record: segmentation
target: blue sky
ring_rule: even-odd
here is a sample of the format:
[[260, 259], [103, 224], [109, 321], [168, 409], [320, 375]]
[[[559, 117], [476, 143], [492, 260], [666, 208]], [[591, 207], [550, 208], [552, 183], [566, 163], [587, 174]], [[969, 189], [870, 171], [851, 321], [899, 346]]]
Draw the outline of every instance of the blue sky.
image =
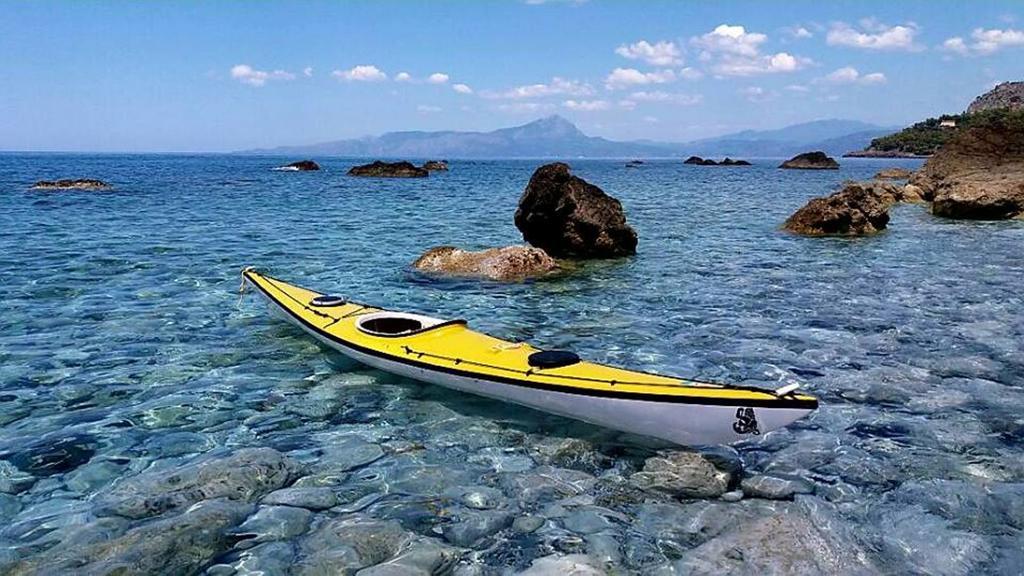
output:
[[396, 130], [490, 130], [559, 112], [589, 133], [616, 139], [688, 140], [749, 128], [770, 128], [823, 118], [857, 119], [887, 125], [903, 125], [931, 115], [962, 110], [976, 96], [999, 81], [1024, 79], [1024, 3], [1014, 2], [636, 2], [512, 0], [505, 2], [38, 2], [6, 2], [0, 36], [0, 150], [109, 151], [221, 151], [332, 140]]

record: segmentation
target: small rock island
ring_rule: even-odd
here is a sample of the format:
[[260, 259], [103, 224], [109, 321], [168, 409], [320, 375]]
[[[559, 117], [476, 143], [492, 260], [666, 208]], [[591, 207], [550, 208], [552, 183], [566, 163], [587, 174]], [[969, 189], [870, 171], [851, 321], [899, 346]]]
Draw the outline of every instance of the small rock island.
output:
[[275, 170], [282, 171], [316, 171], [322, 168], [315, 162], [311, 160], [302, 160], [294, 162], [275, 168]]
[[800, 154], [780, 164], [779, 168], [786, 169], [818, 170], [825, 169], [838, 169], [841, 165], [822, 151], [814, 151]]
[[449, 171], [448, 160], [431, 160], [425, 162], [422, 166], [423, 169], [429, 171]]
[[386, 178], [420, 178], [429, 176], [429, 171], [406, 161], [395, 162], [391, 163], [380, 161], [376, 161], [370, 164], [362, 165], [353, 167], [348, 171], [348, 175], [352, 176]]
[[724, 158], [720, 163], [712, 159], [705, 159], [698, 156], [691, 156], [682, 163], [690, 165], [711, 166], [748, 166], [752, 165], [749, 161], [743, 160], [734, 160], [728, 157]]
[[112, 188], [109, 184], [97, 179], [61, 179], [54, 181], [44, 180], [36, 182], [31, 188], [37, 190], [100, 190]]

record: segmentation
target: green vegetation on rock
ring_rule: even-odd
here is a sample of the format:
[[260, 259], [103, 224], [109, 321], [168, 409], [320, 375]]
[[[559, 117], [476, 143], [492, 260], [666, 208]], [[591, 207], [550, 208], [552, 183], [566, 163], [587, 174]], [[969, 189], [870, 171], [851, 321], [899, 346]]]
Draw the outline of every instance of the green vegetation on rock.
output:
[[[894, 134], [873, 139], [868, 149], [872, 151], [895, 152], [918, 155], [931, 155], [944, 144], [961, 128], [964, 121], [969, 117], [965, 113], [956, 115], [943, 115], [937, 118], [931, 118], [917, 123]], [[940, 124], [945, 121], [952, 121], [956, 123], [956, 127], [944, 127]]]

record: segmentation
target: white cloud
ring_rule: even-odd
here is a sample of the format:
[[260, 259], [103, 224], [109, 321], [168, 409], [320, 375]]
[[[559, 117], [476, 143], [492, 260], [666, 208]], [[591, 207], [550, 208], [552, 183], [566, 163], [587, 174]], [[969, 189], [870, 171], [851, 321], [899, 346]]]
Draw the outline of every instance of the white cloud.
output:
[[723, 24], [717, 27], [712, 31], [699, 37], [692, 38], [691, 43], [701, 49], [707, 54], [722, 53], [751, 57], [757, 56], [759, 52], [759, 45], [767, 40], [767, 36], [760, 33], [748, 33], [743, 26]]
[[658, 123], [659, 121], [657, 117], [651, 116], [644, 116], [642, 120], [647, 123]]
[[310, 66], [308, 66], [303, 69], [303, 75], [307, 77], [311, 77], [313, 76], [314, 68]]
[[661, 70], [652, 72], [642, 72], [638, 70], [630, 68], [616, 68], [605, 78], [605, 87], [611, 90], [626, 88], [633, 85], [661, 84], [671, 82], [676, 79], [675, 73], [670, 69]]
[[358, 65], [349, 70], [336, 70], [332, 72], [332, 76], [345, 81], [379, 82], [387, 79], [387, 75], [375, 66], [371, 65]]
[[457, 83], [452, 86], [452, 89], [456, 92], [462, 94], [472, 94], [473, 92], [472, 88], [466, 84], [462, 83]]
[[291, 80], [295, 78], [294, 74], [281, 70], [268, 71], [257, 70], [246, 64], [239, 64], [232, 67], [230, 71], [231, 77], [245, 84], [259, 87], [265, 85], [267, 81], [276, 80]]
[[793, 38], [800, 39], [807, 39], [813, 37], [813, 33], [805, 27], [801, 26], [797, 26], [788, 30], [788, 31]]
[[685, 67], [679, 71], [678, 76], [683, 79], [688, 80], [697, 80], [703, 77], [704, 75], [701, 71], [694, 68], [689, 67]]
[[562, 105], [566, 108], [577, 111], [602, 111], [610, 108], [610, 103], [604, 100], [579, 100], [579, 101], [570, 99], [563, 102]]
[[669, 103], [686, 106], [700, 104], [703, 100], [703, 96], [698, 94], [671, 93], [662, 91], [638, 91], [630, 94], [630, 99], [642, 102], [658, 102]]
[[862, 49], [875, 50], [903, 50], [912, 51], [922, 49], [919, 45], [914, 42], [919, 30], [915, 24], [899, 25], [890, 27], [870, 19], [861, 22], [861, 30], [843, 22], [838, 22], [834, 24], [827, 34], [826, 39], [827, 44], [837, 46], [844, 46]]
[[1024, 31], [1013, 29], [991, 29], [975, 28], [971, 34], [971, 43], [969, 44], [961, 37], [948, 38], [942, 45], [942, 49], [963, 55], [972, 54], [988, 55], [996, 52], [1004, 48], [1024, 46]]
[[759, 86], [752, 86], [740, 90], [739, 93], [745, 97], [748, 101], [756, 103], [765, 102], [773, 99], [776, 95], [776, 93], [772, 91], [768, 91]]
[[550, 96], [567, 96], [580, 97], [593, 95], [594, 91], [590, 85], [574, 80], [568, 80], [555, 76], [549, 84], [535, 84], [518, 86], [502, 92], [489, 91], [481, 91], [481, 96], [490, 99], [529, 99]]
[[690, 43], [701, 50], [699, 59], [710, 64], [711, 71], [718, 76], [743, 76], [796, 71], [812, 63], [810, 59], [793, 55], [786, 52], [780, 52], [773, 54], [762, 54], [760, 50], [762, 44], [768, 39], [766, 34], [747, 32], [743, 26], [723, 24], [701, 36], [691, 38]]
[[634, 110], [637, 106], [637, 102], [627, 99], [623, 99], [618, 102], [618, 107], [628, 110]]
[[785, 89], [792, 92], [801, 92], [799, 93], [807, 92], [811, 89], [807, 86], [796, 84], [786, 85]]
[[449, 81], [449, 77], [447, 74], [437, 72], [432, 74], [427, 78], [427, 82], [434, 84], [443, 84]]
[[442, 108], [436, 106], [420, 104], [416, 108], [419, 113], [437, 113], [442, 111]]
[[652, 45], [645, 40], [641, 40], [632, 44], [619, 46], [614, 52], [619, 55], [632, 60], [641, 60], [653, 66], [670, 66], [682, 64], [682, 52], [673, 41], [659, 41]]
[[411, 81], [412, 77], [409, 73], [403, 71], [395, 75], [394, 80], [398, 82], [407, 82]]
[[822, 80], [832, 84], [877, 84], [886, 82], [886, 78], [884, 74], [879, 72], [871, 73], [862, 75], [856, 68], [848, 66], [837, 69], [825, 76]]
[[532, 102], [512, 102], [497, 105], [495, 108], [501, 112], [520, 113], [533, 113], [553, 110], [555, 107], [552, 103]]

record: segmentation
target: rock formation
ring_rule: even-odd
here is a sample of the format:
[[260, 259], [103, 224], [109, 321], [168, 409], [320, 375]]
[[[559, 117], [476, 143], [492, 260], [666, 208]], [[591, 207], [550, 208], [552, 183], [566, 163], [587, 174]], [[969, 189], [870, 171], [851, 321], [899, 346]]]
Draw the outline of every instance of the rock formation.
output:
[[968, 115], [995, 109], [1014, 110], [1024, 109], [1024, 82], [1003, 82], [988, 92], [976, 98], [967, 109]]
[[839, 163], [821, 151], [814, 151], [800, 154], [782, 163], [778, 168], [789, 169], [839, 169]]
[[718, 165], [727, 166], [748, 166], [752, 164], [749, 161], [743, 160], [734, 160], [728, 157], [724, 158]]
[[1024, 111], [993, 110], [972, 116], [971, 122], [933, 156], [911, 179], [911, 184], [920, 187], [926, 200], [932, 200], [932, 213], [938, 216], [968, 219], [1003, 219], [1024, 217]]
[[560, 269], [558, 263], [541, 249], [527, 246], [512, 246], [476, 251], [465, 251], [452, 246], [440, 246], [429, 249], [412, 264], [414, 268], [426, 273], [461, 277], [481, 278], [498, 281], [516, 281], [548, 275]]
[[302, 160], [287, 164], [274, 170], [287, 171], [316, 171], [321, 169], [317, 163], [311, 160]]
[[882, 170], [875, 174], [874, 179], [908, 180], [913, 174], [913, 171], [902, 168], [888, 168]]
[[692, 156], [688, 158], [682, 163], [692, 165], [717, 165], [717, 162], [711, 159], [704, 159], [698, 156]]
[[54, 181], [49, 181], [45, 180], [36, 182], [31, 189], [46, 190], [70, 190], [74, 189], [85, 190], [97, 190], [110, 188], [110, 185], [100, 180], [94, 179], [62, 179]]
[[381, 161], [376, 161], [370, 164], [355, 166], [348, 171], [348, 176], [373, 177], [410, 178], [421, 177], [427, 177], [429, 174], [428, 170], [418, 167], [407, 161], [389, 163]]
[[449, 171], [448, 162], [445, 160], [431, 160], [424, 163], [422, 167], [424, 170], [431, 171]]
[[535, 171], [521, 198], [514, 218], [515, 224], [527, 242], [556, 257], [584, 258], [604, 258], [631, 255], [636, 251], [637, 235], [627, 222], [620, 202], [597, 187], [571, 174], [569, 166], [563, 163], [553, 163], [542, 166]]
[[783, 229], [799, 234], [816, 236], [827, 235], [855, 236], [873, 234], [885, 229], [889, 220], [888, 210], [897, 200], [887, 195], [891, 192], [895, 194], [895, 185], [878, 183], [892, 189], [877, 189], [858, 183], [848, 183], [842, 190], [829, 196], [813, 199], [787, 219]]

